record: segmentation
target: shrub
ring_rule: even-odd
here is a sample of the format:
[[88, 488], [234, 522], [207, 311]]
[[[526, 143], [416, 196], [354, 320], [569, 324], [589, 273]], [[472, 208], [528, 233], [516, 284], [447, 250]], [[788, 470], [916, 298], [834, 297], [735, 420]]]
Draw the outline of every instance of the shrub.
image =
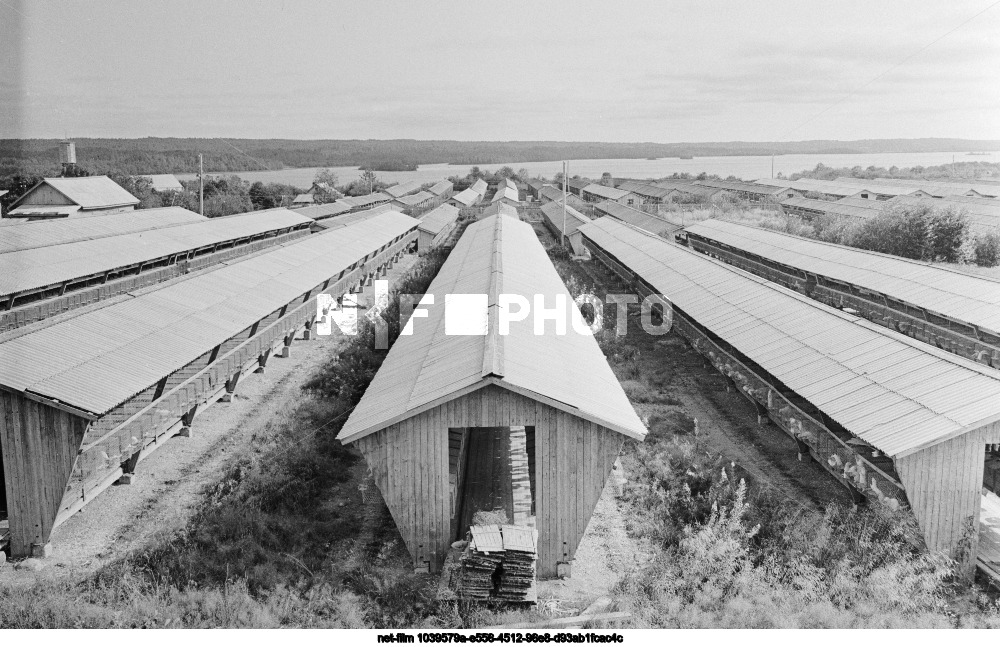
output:
[[994, 267], [1000, 264], [1000, 235], [994, 234], [987, 234], [976, 237], [974, 242], [973, 253], [973, 258], [976, 265], [983, 267]]
[[930, 227], [930, 216], [932, 209], [928, 206], [903, 207], [894, 205], [883, 208], [875, 217], [865, 221], [859, 226], [849, 244], [859, 248], [919, 260], [925, 256]]
[[961, 257], [961, 250], [968, 231], [968, 221], [964, 214], [952, 209], [935, 210], [931, 215], [928, 237], [927, 254], [926, 260], [949, 262], [958, 262]]
[[964, 214], [951, 209], [939, 210], [928, 204], [908, 205], [895, 205], [888, 205], [875, 217], [865, 221], [853, 231], [846, 243], [859, 248], [918, 260], [958, 262], [968, 230], [968, 221]]

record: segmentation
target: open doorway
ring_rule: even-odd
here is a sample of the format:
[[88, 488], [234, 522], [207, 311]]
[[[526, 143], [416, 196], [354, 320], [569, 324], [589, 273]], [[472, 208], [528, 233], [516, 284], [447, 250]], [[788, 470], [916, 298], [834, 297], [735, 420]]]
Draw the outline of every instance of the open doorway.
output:
[[978, 559], [994, 572], [1000, 572], [1000, 493], [1000, 445], [994, 444], [987, 444], [984, 465], [982, 494], [980, 506], [980, 527], [978, 553]]
[[534, 427], [513, 427], [449, 428], [449, 473], [452, 503], [452, 538], [458, 540], [464, 539], [477, 513], [486, 513], [493, 520], [520, 526], [534, 526], [535, 497]]

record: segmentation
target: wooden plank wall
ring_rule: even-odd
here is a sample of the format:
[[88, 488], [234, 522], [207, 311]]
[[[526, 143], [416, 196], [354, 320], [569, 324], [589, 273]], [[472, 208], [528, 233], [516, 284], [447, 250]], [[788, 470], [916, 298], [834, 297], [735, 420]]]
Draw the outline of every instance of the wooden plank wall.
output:
[[535, 429], [536, 525], [539, 531], [539, 574], [544, 577], [556, 576], [557, 562], [572, 560], [624, 440], [622, 435], [558, 410], [545, 404], [496, 386], [488, 386], [355, 441], [367, 461], [416, 567], [428, 566], [432, 572], [439, 570], [451, 542], [452, 510], [449, 477], [449, 428], [531, 426]]
[[61, 410], [29, 400], [18, 394], [0, 390], [0, 443], [4, 465], [4, 484], [7, 494], [10, 524], [12, 556], [21, 557], [31, 555], [32, 546], [47, 543], [88, 422]]
[[[908, 499], [930, 550], [951, 554], [962, 538], [966, 523], [971, 519], [978, 537], [985, 453], [987, 443], [1000, 443], [1000, 421], [907, 456], [895, 459], [896, 468], [905, 487]], [[973, 541], [973, 551], [978, 543]], [[970, 562], [975, 563], [974, 553]]]

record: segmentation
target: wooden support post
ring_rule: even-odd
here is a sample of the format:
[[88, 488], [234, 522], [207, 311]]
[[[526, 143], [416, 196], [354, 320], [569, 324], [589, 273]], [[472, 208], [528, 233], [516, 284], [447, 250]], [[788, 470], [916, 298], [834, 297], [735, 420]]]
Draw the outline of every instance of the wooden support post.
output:
[[192, 428], [193, 420], [197, 413], [198, 405], [195, 405], [181, 417], [182, 427], [177, 435], [180, 437], [191, 437], [193, 434]]
[[756, 409], [758, 425], [766, 425], [770, 423], [770, 419], [768, 415], [768, 410], [766, 406], [761, 404], [754, 399], [752, 401]]
[[259, 355], [258, 360], [258, 368], [254, 372], [258, 374], [263, 374], [265, 371], [266, 363], [270, 356], [272, 349], [269, 348]]
[[31, 557], [36, 558], [48, 558], [51, 554], [51, 545], [50, 541], [45, 543], [36, 543], [31, 545]]
[[805, 442], [798, 438], [794, 438], [796, 443], [798, 452], [798, 460], [801, 462], [804, 456], [807, 460], [813, 458], [810, 452], [810, 448]]
[[135, 478], [134, 472], [140, 457], [141, 451], [137, 451], [129, 457], [129, 458], [122, 462], [121, 466], [122, 472], [122, 476], [114, 483], [117, 485], [131, 485]]
[[293, 329], [284, 339], [284, 345], [279, 356], [283, 358], [290, 358], [290, 348], [294, 340], [295, 331]]
[[315, 317], [306, 322], [305, 323], [305, 329], [303, 332], [302, 340], [308, 341], [312, 339], [312, 328], [315, 321]]
[[238, 369], [227, 381], [225, 387], [226, 393], [222, 395], [219, 401], [225, 403], [231, 402], [237, 397], [235, 392], [240, 378], [242, 374]]

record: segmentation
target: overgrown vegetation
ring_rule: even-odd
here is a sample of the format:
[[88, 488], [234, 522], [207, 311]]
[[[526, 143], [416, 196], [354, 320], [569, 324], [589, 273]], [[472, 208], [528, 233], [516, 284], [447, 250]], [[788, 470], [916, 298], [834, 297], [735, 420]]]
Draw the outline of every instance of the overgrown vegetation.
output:
[[621, 499], [631, 535], [652, 545], [652, 559], [643, 569], [624, 578], [615, 590], [618, 607], [633, 612], [633, 626], [745, 628], [798, 627], [910, 627], [1000, 626], [997, 606], [983, 595], [966, 601], [967, 613], [957, 617], [952, 602], [968, 583], [955, 577], [955, 565], [944, 557], [927, 554], [912, 514], [875, 508], [847, 509], [831, 506], [821, 513], [800, 508], [770, 492], [751, 487], [739, 466], [700, 450], [691, 419], [680, 418], [653, 426], [645, 442], [629, 448], [625, 461], [630, 480]]

